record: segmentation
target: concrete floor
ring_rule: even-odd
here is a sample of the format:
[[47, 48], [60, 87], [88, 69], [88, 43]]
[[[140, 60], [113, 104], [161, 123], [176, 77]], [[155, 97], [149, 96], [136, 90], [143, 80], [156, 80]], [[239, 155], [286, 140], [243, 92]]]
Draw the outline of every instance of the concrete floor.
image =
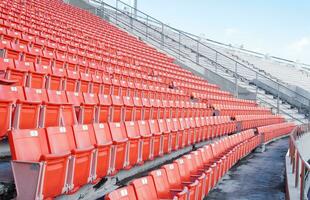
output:
[[300, 150], [301, 154], [304, 158], [306, 160], [310, 160], [310, 133], [306, 133], [308, 134], [304, 134], [300, 139], [298, 139], [296, 143], [297, 143], [298, 147]]
[[223, 178], [222, 180], [215, 189], [211, 191], [206, 200], [279, 200], [285, 200], [285, 157], [288, 147], [288, 137], [277, 141], [273, 142], [266, 146], [266, 151], [262, 153], [258, 152], [253, 153], [248, 156], [231, 169]]

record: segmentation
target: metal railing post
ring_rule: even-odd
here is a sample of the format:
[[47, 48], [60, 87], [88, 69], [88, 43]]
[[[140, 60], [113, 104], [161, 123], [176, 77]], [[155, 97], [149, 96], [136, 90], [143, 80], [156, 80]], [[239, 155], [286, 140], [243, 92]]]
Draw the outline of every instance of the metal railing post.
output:
[[197, 39], [197, 43], [196, 56], [196, 61], [199, 65], [199, 39]]
[[161, 26], [162, 24], [161, 29], [161, 35], [162, 47], [164, 47], [164, 25], [162, 22]]
[[130, 21], [131, 31], [133, 28], [133, 10], [131, 7], [130, 12]]
[[299, 181], [299, 170], [300, 172], [299, 167], [300, 169], [299, 164], [299, 155], [297, 151], [296, 157], [296, 161], [295, 159], [296, 164], [295, 173], [295, 187], [298, 187]]
[[104, 2], [102, 5], [102, 16], [105, 20], [105, 11]]
[[[179, 32], [178, 31], [179, 35], [178, 47], [179, 55], [179, 60], [181, 57], [181, 33]], [[310, 102], [309, 101], [309, 103], [310, 103]]]
[[301, 161], [301, 166], [300, 181], [300, 200], [304, 200], [304, 194], [305, 180], [304, 182], [305, 176], [305, 165], [301, 159], [302, 163]]
[[310, 125], [310, 101], [309, 99], [308, 106], [308, 110], [307, 108], [308, 112], [308, 122]]
[[134, 7], [135, 13], [134, 11], [135, 17], [136, 19], [137, 17], [137, 9], [138, 5], [137, 4], [137, 0], [134, 0]]
[[235, 75], [234, 73], [235, 77], [235, 97], [238, 98], [238, 74], [237, 76], [238, 71], [237, 66], [237, 62], [235, 62]]
[[118, 23], [118, 0], [116, 0], [116, 8], [115, 12], [116, 18], [115, 16], [116, 26]]
[[[257, 84], [256, 85], [256, 89], [255, 94], [256, 101], [257, 103], [258, 95], [258, 88]], [[258, 82], [258, 74], [256, 71], [256, 83]]]
[[280, 106], [280, 101], [279, 103], [280, 97], [280, 85], [278, 82], [277, 89], [277, 114], [279, 114]]
[[149, 21], [149, 17], [147, 14], [146, 23], [146, 39], [148, 39], [148, 31]]

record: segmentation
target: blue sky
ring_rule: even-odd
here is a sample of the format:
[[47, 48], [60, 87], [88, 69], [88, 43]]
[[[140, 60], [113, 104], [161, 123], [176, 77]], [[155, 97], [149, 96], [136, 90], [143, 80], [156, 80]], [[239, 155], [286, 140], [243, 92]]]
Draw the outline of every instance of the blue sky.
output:
[[[243, 44], [245, 48], [256, 51], [286, 58], [303, 62], [310, 64], [310, 1], [306, 0], [300, 0], [296, 1], [290, 0], [138, 0], [138, 8], [154, 17], [159, 19], [172, 26], [197, 35], [203, 35], [207, 38], [219, 41], [228, 44], [239, 45]], [[123, 0], [129, 2], [134, 0]]]

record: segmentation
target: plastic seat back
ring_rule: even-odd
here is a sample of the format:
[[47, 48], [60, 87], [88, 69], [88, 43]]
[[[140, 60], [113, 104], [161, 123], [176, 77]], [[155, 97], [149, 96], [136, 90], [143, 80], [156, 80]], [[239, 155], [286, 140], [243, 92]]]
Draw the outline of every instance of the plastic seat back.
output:
[[119, 96], [112, 96], [114, 95], [111, 96], [113, 109], [112, 118], [112, 122], [120, 122], [122, 119], [122, 108], [124, 104], [123, 105], [123, 101], [122, 98]]
[[49, 154], [48, 143], [46, 138], [45, 131], [44, 129], [33, 129], [35, 130], [26, 129], [20, 130], [22, 129], [18, 130], [15, 130], [10, 132], [8, 136], [9, 136], [9, 140], [12, 158], [12, 160], [28, 161], [32, 161], [37, 162], [39, 161], [42, 155], [46, 155]]
[[107, 200], [137, 200], [134, 189], [132, 185], [128, 185], [128, 186], [120, 188], [120, 189], [115, 190], [107, 195], [105, 198]]
[[149, 124], [150, 130], [152, 134], [156, 133], [156, 134], [160, 133], [159, 124], [158, 126], [158, 121], [156, 120], [149, 120]]
[[67, 103], [67, 98], [64, 91], [48, 90], [47, 91], [48, 99], [50, 103], [62, 104]]
[[111, 134], [113, 141], [120, 141], [126, 139], [127, 139], [126, 130], [123, 122], [109, 122], [109, 126], [110, 128]]
[[99, 99], [99, 110], [98, 115], [99, 113], [98, 119], [99, 123], [104, 123], [110, 121], [110, 110], [112, 103], [111, 97], [110, 95], [100, 94], [98, 95]]
[[137, 122], [135, 121], [126, 121], [125, 124], [126, 131], [128, 139], [129, 138], [133, 138], [135, 139], [140, 138], [139, 127]]
[[24, 101], [25, 99], [22, 87], [18, 86], [12, 86], [0, 85], [0, 100], [9, 101], [13, 101], [11, 102], [15, 103], [17, 99], [18, 100]]
[[48, 140], [51, 153], [58, 154], [64, 153], [71, 152], [71, 150], [75, 149], [75, 145], [73, 133], [71, 127], [67, 126], [68, 127], [48, 127], [46, 128], [47, 138]]
[[141, 120], [137, 122], [139, 123], [138, 124], [140, 135], [142, 136], [146, 136], [151, 134], [149, 123], [146, 122], [148, 121]]
[[191, 180], [190, 175], [191, 177], [190, 171], [187, 167], [185, 163], [185, 162], [184, 158], [180, 158], [174, 161], [174, 163], [176, 163], [178, 167], [180, 175], [182, 182], [190, 182]]
[[84, 102], [83, 99], [82, 93], [74, 92], [67, 91], [66, 94], [68, 103], [69, 103], [77, 107], [81, 105]]
[[147, 176], [142, 178], [136, 179], [130, 183], [133, 185], [137, 199], [143, 199], [154, 200], [158, 199], [154, 182], [151, 176]]
[[172, 199], [173, 197], [170, 192], [170, 186], [167, 177], [166, 171], [163, 169], [156, 169], [158, 170], [151, 171], [149, 174], [153, 179], [155, 186], [158, 198], [165, 199]]
[[24, 87], [24, 89], [25, 97], [27, 101], [36, 102], [48, 102], [48, 99], [47, 94], [45, 89], [39, 89]]
[[112, 138], [111, 135], [110, 130], [107, 123], [97, 123], [93, 124], [93, 135], [92, 133], [90, 134], [91, 138], [91, 141], [94, 146], [94, 144], [101, 145], [110, 144], [112, 142]]
[[171, 189], [183, 189], [182, 182], [179, 170], [177, 163], [170, 163], [172, 164], [168, 164], [161, 167], [164, 169], [165, 169], [168, 181]]
[[93, 147], [90, 136], [93, 132], [92, 126], [90, 125], [75, 125], [73, 126], [73, 130], [75, 141], [76, 147], [79, 149], [83, 149]]

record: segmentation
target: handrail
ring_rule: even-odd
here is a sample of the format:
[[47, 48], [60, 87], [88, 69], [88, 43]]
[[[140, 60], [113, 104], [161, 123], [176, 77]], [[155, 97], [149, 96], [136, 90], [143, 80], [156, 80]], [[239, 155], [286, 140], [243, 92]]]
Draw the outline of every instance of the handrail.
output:
[[[289, 116], [289, 117], [301, 123], [305, 123], [304, 122], [297, 118], [296, 118], [290, 114], [280, 109], [282, 111], [280, 112]], [[203, 66], [189, 58], [188, 57], [184, 57], [184, 58], [197, 65], [205, 69], [207, 69], [207, 68]], [[269, 105], [273, 108], [277, 108], [277, 107], [273, 105], [268, 102], [264, 101], [264, 100], [259, 98], [259, 100], [264, 102], [265, 103]], [[118, 18], [118, 23], [122, 23], [128, 27], [130, 26], [128, 25], [123, 21], [121, 20], [123, 19]], [[136, 29], [134, 30], [141, 34], [144, 34], [144, 32], [142, 32], [138, 29], [135, 27], [131, 27], [132, 29]], [[180, 52], [176, 52], [168, 46], [167, 45], [168, 44], [163, 44], [166, 45], [168, 49], [173, 52], [175, 53], [179, 53]], [[149, 39], [151, 39], [156, 42], [158, 42], [157, 40], [152, 38], [152, 36], [149, 36]], [[126, 15], [126, 13], [122, 11], [120, 11], [121, 13]], [[116, 17], [113, 15], [108, 15], [113, 18], [114, 17]], [[106, 5], [109, 7], [110, 7], [110, 5]], [[235, 72], [231, 71], [229, 71], [233, 73]], [[241, 74], [240, 77], [242, 77]], [[167, 50], [166, 52], [168, 53]], [[113, 8], [112, 6], [111, 8]]]
[[[282, 113], [288, 116], [296, 121], [297, 121], [303, 124], [304, 122], [288, 113], [280, 109]], [[257, 98], [258, 100], [263, 102], [263, 103], [267, 104], [273, 108], [276, 108], [277, 110], [277, 107], [262, 99], [258, 97]]]
[[[187, 56], [182, 55], [184, 59], [185, 59], [205, 69], [209, 69], [207, 67], [203, 66], [195, 61], [191, 59]], [[245, 79], [247, 78], [243, 76], [238, 74], [235, 74], [235, 72], [231, 70], [226, 68], [220, 64], [218, 62], [217, 65], [223, 68], [225, 68], [225, 70], [236, 75], [237, 77]], [[141, 32], [140, 29], [138, 29], [134, 27], [129, 27], [130, 26], [119, 18], [117, 20], [128, 27], [132, 29], [136, 29], [134, 30], [141, 34], [144, 34], [144, 32]], [[166, 48], [173, 52], [173, 53], [181, 55], [181, 53], [178, 51], [176, 51], [170, 47], [166, 44], [163, 44]], [[155, 39], [151, 37], [153, 36], [148, 36], [148, 38], [153, 40], [155, 42], [160, 43]], [[113, 9], [114, 7], [108, 4], [104, 4], [107, 6]], [[128, 16], [125, 12], [119, 11], [120, 12], [123, 14]], [[161, 49], [164, 51], [168, 53], [170, 53], [164, 49]], [[113, 15], [109, 15], [110, 17], [114, 17], [115, 18]], [[154, 29], [152, 30], [156, 31], [158, 30]], [[152, 29], [152, 27], [148, 27], [151, 29]], [[182, 54], [186, 54], [183, 52], [182, 52]]]
[[[105, 5], [115, 12], [113, 17], [116, 18], [115, 20], [120, 22], [120, 18], [117, 17], [119, 13], [124, 15], [130, 20], [130, 24], [123, 21], [122, 25], [123, 24], [128, 27], [132, 29], [134, 29], [145, 37], [148, 38], [157, 43], [160, 43], [159, 39], [155, 37], [155, 40], [152, 35], [153, 34], [148, 34], [140, 30], [142, 29], [135, 26], [133, 26], [132, 21], [134, 20], [139, 23], [140, 23], [148, 29], [155, 31], [161, 35], [162, 36], [163, 36], [162, 32], [161, 32], [157, 29], [153, 27], [146, 21], [146, 23], [139, 20], [138, 20], [132, 16], [132, 12], [130, 16], [128, 11], [121, 10], [102, 1], [93, 0], [93, 1], [97, 1], [103, 8], [103, 10]], [[210, 66], [214, 66], [215, 72], [219, 66], [224, 71], [232, 73], [235, 77], [237, 79], [246, 80], [250, 82], [247, 78], [228, 68], [213, 60], [209, 58], [205, 57], [208, 61], [210, 64]], [[185, 52], [182, 51], [182, 55], [180, 49], [178, 50], [169, 45], [165, 44], [166, 43], [161, 43], [162, 44], [160, 45], [165, 47], [175, 54], [181, 56], [185, 59], [205, 69], [209, 69], [196, 62], [192, 60]], [[293, 93], [303, 97], [305, 99], [300, 103], [306, 105], [302, 102], [309, 101], [309, 106], [310, 104], [310, 99], [293, 91], [288, 88], [284, 87], [286, 90], [290, 90]], [[176, 40], [172, 38], [171, 39], [169, 35], [165, 35], [166, 38], [170, 38], [173, 42], [174, 41]], [[277, 82], [274, 83], [278, 84], [278, 96], [279, 94], [280, 84]], [[181, 45], [186, 48], [190, 48], [189, 47], [179, 43], [179, 45]], [[266, 76], [263, 76], [267, 79], [271, 81], [275, 82]], [[159, 21], [154, 18], [150, 16], [149, 16], [151, 19], [155, 19], [155, 21]], [[171, 53], [163, 49], [161, 49], [168, 53]], [[237, 89], [237, 81], [235, 81], [236, 87]], [[132, 8], [132, 7], [127, 4], [123, 3], [126, 5]], [[148, 14], [144, 14], [147, 15], [147, 19], [148, 21]], [[258, 74], [256, 71], [256, 78]], [[113, 12], [110, 13], [111, 17]], [[257, 87], [259, 86], [255, 85], [253, 86]], [[122, 1], [118, 1], [116, 2], [120, 2]], [[183, 53], [187, 55], [185, 56]], [[307, 104], [306, 107], [307, 109]]]
[[[265, 56], [266, 54], [251, 50], [247, 49], [242, 49], [229, 44], [227, 44], [220, 42], [207, 38], [201, 37], [191, 33], [182, 30], [178, 30], [186, 34], [193, 36], [193, 37], [200, 38], [207, 41], [208, 42], [218, 44], [218, 45], [227, 47], [237, 49], [237, 50], [246, 52], [261, 56]], [[272, 58], [278, 60], [283, 61], [287, 63], [299, 64], [308, 67], [310, 67], [310, 64], [302, 63], [298, 63], [294, 61], [287, 59], [276, 56], [269, 56]]]
[[307, 194], [305, 194], [305, 189], [307, 178], [307, 176], [310, 172], [310, 165], [308, 162], [301, 153], [300, 150], [297, 145], [297, 140], [302, 136], [310, 133], [310, 124], [305, 124], [298, 126], [293, 130], [291, 136], [290, 134], [289, 147], [289, 155], [292, 167], [292, 172], [294, 175], [295, 185], [294, 183], [295, 189], [299, 187], [300, 191], [299, 195], [300, 199], [300, 200], [304, 200]]
[[[235, 64], [245, 68], [245, 69], [249, 70], [253, 73], [258, 74], [260, 77], [268, 79], [268, 80], [280, 85], [282, 87], [291, 92], [296, 96], [302, 97], [304, 99], [309, 102], [310, 102], [310, 98], [307, 97], [301, 94], [300, 94], [284, 85], [283, 83], [279, 83], [279, 80], [274, 80], [267, 76], [259, 72], [228, 56], [218, 51], [211, 47], [207, 46], [203, 43], [197, 39], [194, 38], [184, 33], [187, 33], [183, 31], [181, 31], [169, 25], [165, 24], [159, 20], [147, 14], [142, 11], [138, 10], [131, 6], [125, 3], [120, 0], [116, 0], [116, 6], [119, 3], [123, 4], [123, 5], [128, 7], [133, 10], [146, 16], [146, 19], [141, 16], [135, 16], [137, 17], [146, 20], [151, 20], [159, 24], [163, 27], [166, 27], [171, 29], [175, 31], [181, 35], [193, 40], [196, 43], [206, 48], [211, 50], [215, 53], [222, 56], [227, 59], [234, 62]], [[194, 49], [190, 47], [186, 46], [187, 48], [189, 48], [194, 52], [199, 53], [199, 55], [204, 57], [210, 61], [214, 63], [219, 64], [218, 62], [198, 52], [197, 51], [197, 49]], [[103, 0], [92, 0], [92, 1], [103, 4], [108, 5], [107, 3], [103, 2]], [[155, 30], [159, 33], [163, 34], [167, 38], [173, 39], [164, 33], [157, 30]], [[132, 16], [126, 15], [130, 18], [133, 19], [142, 23], [141, 21], [137, 19]], [[114, 8], [115, 8], [116, 11], [121, 12], [123, 12], [118, 8], [109, 5]], [[228, 68], [222, 65], [222, 67], [226, 69], [226, 70], [230, 70]], [[148, 26], [148, 28], [152, 28], [146, 24], [144, 24], [144, 26]], [[239, 73], [238, 75], [240, 77], [241, 77]], [[182, 44], [182, 46], [185, 46], [185, 45]]]
[[[181, 55], [180, 51], [173, 50], [175, 49], [170, 46], [169, 47], [166, 43], [162, 44], [155, 36], [155, 40], [152, 34], [148, 35], [146, 35], [145, 31], [140, 28], [137, 27], [139, 26], [133, 26], [133, 24], [128, 24], [132, 21], [131, 20], [127, 22], [121, 20], [121, 14], [125, 15], [127, 18], [132, 19], [129, 12], [124, 11], [122, 10], [118, 10], [114, 7], [110, 5], [103, 2], [101, 2], [102, 7], [99, 10], [103, 8], [103, 12], [105, 6], [111, 9], [106, 9], [111, 11], [109, 12], [105, 12], [106, 15], [109, 14], [109, 16], [115, 19], [116, 23], [116, 24], [120, 22], [127, 27], [132, 30], [134, 30], [145, 37], [157, 43], [159, 43], [168, 49], [169, 49], [170, 52], [169, 52], [162, 48], [165, 52], [170, 53], [172, 52], [177, 55], [181, 56], [185, 59], [205, 69], [209, 69], [204, 66], [201, 65], [201, 64], [194, 61], [188, 56]], [[213, 65], [215, 69], [218, 67], [220, 67], [231, 73], [235, 75], [236, 78], [242, 79], [246, 80], [246, 78], [239, 74], [236, 74], [236, 72], [226, 68], [220, 64], [216, 62], [217, 66]], [[142, 22], [138, 20], [136, 21], [140, 23], [148, 27], [145, 27], [151, 29], [160, 33], [158, 30], [152, 27], [148, 26]], [[302, 123], [299, 119], [297, 119], [289, 114], [291, 118], [292, 118]], [[118, 12], [120, 13], [117, 15], [115, 14]], [[281, 112], [285, 113], [284, 111]]]

